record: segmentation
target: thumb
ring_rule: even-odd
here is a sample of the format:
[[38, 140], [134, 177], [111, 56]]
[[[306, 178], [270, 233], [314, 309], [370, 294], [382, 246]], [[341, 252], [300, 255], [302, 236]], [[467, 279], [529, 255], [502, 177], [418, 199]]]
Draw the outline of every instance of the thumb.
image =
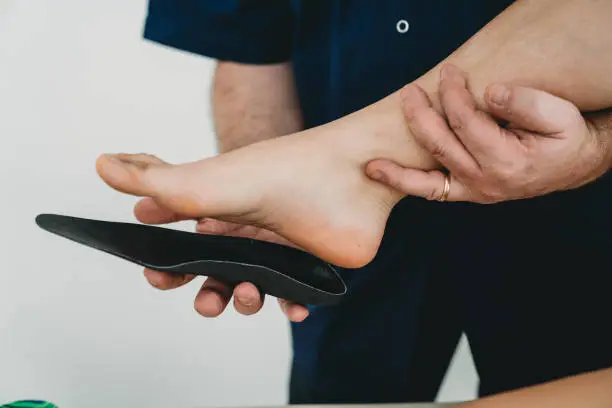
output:
[[146, 197], [139, 201], [134, 208], [134, 214], [137, 220], [143, 223], [156, 225], [173, 223], [182, 221], [191, 220], [192, 218], [181, 215], [159, 204], [154, 198]]
[[543, 91], [526, 87], [501, 84], [494, 84], [487, 88], [485, 95], [485, 100], [493, 115], [508, 121], [515, 127], [534, 132], [545, 134], [553, 134], [563, 132], [574, 123], [576, 117], [581, 115], [577, 107], [568, 101]]
[[[406, 195], [424, 198], [428, 200], [438, 200], [443, 194], [445, 186], [445, 175], [441, 172], [436, 170], [430, 171], [425, 171], [416, 169], [404, 168], [388, 160], [379, 159], [370, 162], [366, 168], [366, 174], [372, 179], [390, 187], [399, 192]], [[469, 192], [462, 183], [458, 180], [451, 176], [451, 180], [450, 189], [448, 193], [447, 201], [469, 201]]]

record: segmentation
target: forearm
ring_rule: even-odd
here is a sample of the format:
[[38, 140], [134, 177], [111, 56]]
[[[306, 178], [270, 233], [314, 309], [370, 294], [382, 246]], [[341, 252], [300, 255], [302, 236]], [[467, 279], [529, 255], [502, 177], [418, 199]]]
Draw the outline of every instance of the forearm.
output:
[[[609, 18], [612, 14], [612, 2], [605, 0], [520, 0], [496, 18], [444, 61], [454, 64], [468, 74], [472, 90], [483, 108], [483, 96], [488, 85], [498, 82], [507, 82], [528, 85], [548, 91], [571, 101], [584, 111], [595, 110], [612, 106], [612, 44], [612, 38], [609, 34]], [[345, 134], [354, 140], [354, 135], [359, 134], [363, 137], [359, 144], [351, 147], [350, 155], [361, 164], [376, 158], [391, 159], [407, 167], [430, 169], [438, 167], [438, 163], [413, 141], [409, 130], [405, 125], [398, 91], [378, 102], [325, 128], [321, 133]], [[437, 94], [440, 66], [436, 66], [415, 82], [428, 93], [434, 105], [439, 107]], [[348, 143], [338, 143], [345, 148]]]
[[[519, 0], [486, 26], [445, 60], [461, 68], [468, 74], [472, 88], [481, 108], [486, 109], [482, 99], [487, 86], [495, 82], [505, 82], [537, 88], [571, 101], [583, 111], [598, 110], [612, 106], [612, 37], [609, 26], [612, 15], [612, 2], [605, 0]], [[436, 92], [440, 66], [437, 66], [417, 81], [429, 92], [437, 105]]]
[[612, 407], [612, 368], [556, 381], [478, 400], [458, 405], [457, 408], [559, 408], [607, 408]]
[[270, 65], [249, 65], [230, 62], [219, 62], [216, 67], [213, 83], [213, 116], [219, 151], [225, 152], [266, 139], [300, 131], [302, 127], [301, 113], [296, 93], [292, 70], [290, 63]]

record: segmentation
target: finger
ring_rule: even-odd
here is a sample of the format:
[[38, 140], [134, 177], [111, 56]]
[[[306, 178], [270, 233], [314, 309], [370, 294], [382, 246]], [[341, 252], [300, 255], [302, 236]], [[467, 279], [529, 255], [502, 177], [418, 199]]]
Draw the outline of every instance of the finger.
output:
[[153, 198], [148, 197], [139, 201], [134, 208], [134, 216], [142, 223], [155, 225], [158, 224], [165, 224], [183, 221], [191, 219], [191, 218], [183, 216], [162, 206], [156, 202]]
[[509, 141], [505, 133], [495, 120], [485, 113], [477, 109], [475, 100], [468, 88], [466, 77], [460, 70], [451, 65], [445, 65], [442, 69], [442, 79], [440, 83], [440, 95], [441, 103], [451, 129], [461, 142], [481, 165], [484, 159], [491, 161], [495, 161], [512, 153], [509, 149]]
[[[445, 175], [439, 171], [426, 171], [404, 168], [391, 161], [385, 160], [376, 160], [369, 163], [365, 171], [371, 178], [407, 195], [419, 197], [429, 200], [438, 200], [442, 197], [445, 185]], [[451, 175], [449, 193], [446, 201], [469, 201], [469, 192], [461, 182]]]
[[172, 274], [164, 272], [155, 271], [151, 269], [147, 268], [144, 271], [145, 277], [150, 284], [156, 288], [162, 290], [167, 290], [176, 288], [184, 285], [188, 283], [195, 278], [195, 275], [186, 275]]
[[291, 322], [298, 323], [304, 321], [308, 317], [309, 313], [308, 309], [304, 306], [299, 304], [282, 299], [278, 299], [279, 305], [282, 311]]
[[432, 108], [430, 101], [424, 91], [415, 84], [404, 87], [401, 93], [403, 110], [408, 125], [417, 143], [426, 150], [445, 167], [458, 174], [472, 174], [478, 170], [478, 164], [472, 156], [466, 149], [451, 130], [442, 116]]
[[243, 227], [242, 225], [228, 222], [219, 221], [214, 219], [208, 218], [204, 218], [197, 223], [196, 228], [196, 232], [204, 234], [219, 235], [230, 235]]
[[195, 310], [204, 317], [217, 317], [224, 311], [232, 295], [232, 288], [229, 286], [213, 278], [207, 278], [197, 295], [194, 304]]
[[244, 282], [235, 287], [234, 292], [234, 308], [240, 313], [244, 315], [251, 315], [256, 313], [263, 307], [264, 297], [252, 283]]
[[580, 118], [581, 114], [577, 107], [568, 101], [543, 91], [526, 87], [501, 84], [493, 84], [486, 89], [485, 100], [492, 114], [508, 121], [515, 127], [546, 135], [559, 133], [565, 131], [570, 126], [576, 123], [576, 118]]

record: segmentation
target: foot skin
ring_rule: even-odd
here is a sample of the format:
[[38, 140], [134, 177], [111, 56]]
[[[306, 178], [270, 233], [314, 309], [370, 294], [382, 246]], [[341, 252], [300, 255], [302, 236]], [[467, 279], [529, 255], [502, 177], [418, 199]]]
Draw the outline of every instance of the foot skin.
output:
[[350, 155], [357, 138], [351, 140], [352, 150], [335, 147], [305, 132], [254, 144], [216, 157], [181, 165], [170, 165], [151, 155], [102, 155], [97, 162], [97, 172], [108, 185], [121, 192], [142, 197], [150, 197], [162, 206], [184, 217], [195, 218], [207, 217], [236, 223], [253, 225], [272, 230], [301, 248], [330, 263], [344, 268], [356, 268], [364, 266], [374, 258], [379, 247], [390, 211], [401, 197], [398, 193], [371, 180], [364, 174], [363, 166]]

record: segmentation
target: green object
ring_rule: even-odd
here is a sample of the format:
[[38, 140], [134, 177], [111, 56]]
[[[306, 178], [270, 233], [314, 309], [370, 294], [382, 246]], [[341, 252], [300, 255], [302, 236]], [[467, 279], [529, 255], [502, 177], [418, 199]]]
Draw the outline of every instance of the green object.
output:
[[57, 406], [49, 402], [38, 400], [24, 400], [22, 401], [18, 401], [4, 405], [0, 406], [0, 408], [58, 408]]

